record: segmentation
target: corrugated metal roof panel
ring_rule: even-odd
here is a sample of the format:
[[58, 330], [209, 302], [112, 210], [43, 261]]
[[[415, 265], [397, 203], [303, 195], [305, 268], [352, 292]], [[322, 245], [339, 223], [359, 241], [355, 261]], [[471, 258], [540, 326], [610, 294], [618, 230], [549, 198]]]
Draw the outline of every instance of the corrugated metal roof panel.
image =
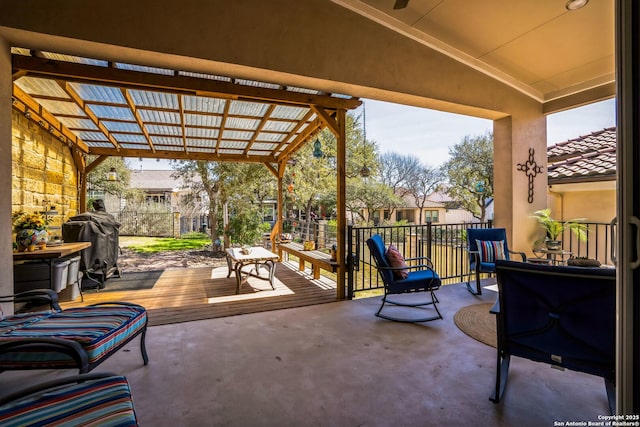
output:
[[279, 142], [283, 140], [285, 136], [285, 135], [281, 134], [277, 134], [261, 132], [256, 139], [258, 141], [262, 141]]
[[239, 79], [235, 79], [235, 83], [244, 85], [248, 86], [264, 88], [277, 89], [281, 89], [282, 86], [277, 84], [261, 82], [252, 80]]
[[182, 146], [183, 142], [182, 138], [169, 137], [161, 136], [151, 136], [151, 138], [152, 142], [156, 145], [177, 145]]
[[248, 119], [233, 117], [229, 117], [224, 125], [228, 128], [236, 129], [255, 130], [260, 125], [260, 120], [256, 119]]
[[122, 142], [121, 147], [125, 149], [129, 149], [144, 150], [151, 151], [148, 145], [146, 144], [139, 144], [127, 143], [123, 143]]
[[229, 114], [234, 115], [249, 116], [262, 117], [265, 113], [269, 105], [260, 103], [243, 101], [231, 101], [231, 105], [229, 109]]
[[226, 139], [235, 140], [246, 140], [246, 141], [250, 140], [253, 136], [253, 132], [227, 130], [226, 130], [223, 133], [222, 138]]
[[107, 119], [126, 120], [134, 122], [135, 119], [132, 113], [128, 108], [120, 107], [109, 106], [99, 105], [90, 105], [89, 107], [99, 119]]
[[252, 145], [252, 149], [270, 151], [276, 148], [278, 144], [268, 143], [261, 143], [257, 142]]
[[137, 123], [120, 122], [108, 121], [103, 121], [104, 126], [111, 132], [135, 132], [140, 133], [142, 132], [140, 128]]
[[146, 110], [142, 109], [139, 110], [140, 116], [144, 122], [166, 123], [171, 124], [180, 124], [180, 117], [178, 113], [169, 112], [152, 110]]
[[209, 148], [197, 147], [199, 148], [193, 148], [189, 151], [195, 152], [210, 153], [215, 153], [216, 151], [215, 149]]
[[115, 67], [120, 69], [143, 72], [145, 73], [149, 73], [167, 75], [173, 75], [174, 71], [172, 70], [160, 68], [144, 66], [122, 63], [115, 63]]
[[216, 145], [216, 141], [212, 140], [205, 140], [199, 139], [187, 138], [187, 145], [190, 147], [214, 147], [214, 149]]
[[31, 95], [42, 95], [70, 99], [69, 95], [53, 80], [26, 76], [20, 78], [14, 82], [20, 89]]
[[217, 151], [221, 154], [242, 154], [243, 152], [243, 150], [224, 149], [220, 149]]
[[126, 101], [122, 93], [119, 88], [107, 86], [93, 85], [77, 83], [70, 83], [70, 85], [74, 91], [78, 93], [83, 100], [88, 101], [95, 101], [126, 105]]
[[[82, 131], [80, 131], [77, 133], [80, 138], [85, 141], [108, 141], [108, 140], [102, 132]], [[110, 142], [108, 146], [113, 146]]]
[[185, 95], [187, 96], [183, 96], [183, 107], [185, 111], [192, 111], [214, 113], [222, 114], [224, 110], [227, 100], [207, 97], [195, 96]]
[[136, 106], [140, 106], [176, 109], [179, 109], [177, 95], [163, 92], [146, 91], [138, 90], [130, 90], [129, 92], [133, 101]]
[[241, 150], [245, 149], [247, 144], [243, 142], [231, 141], [222, 140], [220, 143], [220, 148], [233, 148]]
[[196, 128], [188, 127], [184, 130], [186, 131], [186, 136], [205, 138], [217, 138], [219, 132], [217, 129], [203, 128]]
[[86, 113], [76, 104], [72, 102], [47, 100], [45, 99], [41, 99], [37, 101], [48, 111], [53, 115], [60, 114], [70, 115], [82, 117], [87, 117]]
[[250, 150], [248, 153], [248, 155], [253, 155], [262, 156], [268, 154], [268, 152], [267, 151], [255, 150]]
[[201, 73], [197, 73], [185, 71], [179, 71], [179, 74], [182, 75], [189, 77], [200, 78], [212, 80], [224, 81], [225, 82], [232, 82], [232, 79], [230, 77], [214, 75]]
[[321, 93], [317, 90], [290, 86], [287, 86], [286, 90], [293, 92], [304, 93], [318, 95]]
[[161, 145], [159, 144], [155, 146], [156, 150], [158, 150], [163, 151], [161, 150], [168, 151], [183, 151], [183, 149], [182, 145]]
[[147, 142], [146, 138], [142, 135], [126, 134], [115, 133], [111, 135], [119, 142], [143, 143]]
[[98, 148], [112, 148], [113, 144], [109, 142], [94, 141], [90, 140], [85, 140], [85, 141], [89, 147]]
[[65, 126], [70, 129], [96, 130], [99, 128], [89, 119], [85, 119], [65, 117], [58, 117], [58, 120]]
[[12, 47], [10, 49], [12, 54], [17, 54], [25, 56], [30, 56], [30, 50], [26, 48]]
[[61, 61], [92, 65], [106, 67], [108, 66], [108, 62], [103, 60], [99, 60], [95, 59], [76, 56], [67, 55], [49, 52], [42, 52], [43, 56], [46, 58]]
[[150, 125], [145, 126], [150, 134], [157, 134], [162, 135], [173, 136], [182, 135], [182, 130], [179, 126]]
[[214, 116], [194, 114], [185, 114], [184, 116], [186, 125], [197, 126], [202, 126], [215, 128], [220, 126], [222, 118], [221, 116]]
[[269, 130], [281, 132], [288, 133], [294, 128], [295, 124], [294, 122], [279, 121], [273, 120], [268, 120], [262, 130]]
[[293, 120], [298, 120], [302, 119], [309, 110], [308, 108], [277, 105], [275, 108], [271, 116], [271, 117], [276, 118], [288, 119]]

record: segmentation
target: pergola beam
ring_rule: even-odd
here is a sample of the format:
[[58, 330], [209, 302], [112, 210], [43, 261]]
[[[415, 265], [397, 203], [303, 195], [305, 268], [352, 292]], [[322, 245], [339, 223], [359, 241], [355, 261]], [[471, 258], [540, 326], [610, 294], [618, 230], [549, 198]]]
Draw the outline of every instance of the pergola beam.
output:
[[57, 83], [61, 88], [84, 112], [87, 116], [107, 138], [113, 145], [117, 151], [120, 151], [120, 145], [110, 132], [96, 115], [86, 104], [80, 95], [72, 88], [68, 82], [58, 80]]
[[46, 59], [13, 54], [12, 59], [13, 73], [24, 72], [29, 76], [60, 79], [71, 81], [112, 86], [134, 88], [144, 90], [159, 90], [171, 92], [228, 99], [234, 99], [258, 102], [271, 102], [305, 106], [316, 105], [330, 109], [344, 108], [351, 109], [358, 107], [362, 102], [354, 98], [342, 98], [276, 89], [242, 85], [222, 81], [192, 77], [181, 75], [166, 75], [150, 73], [143, 73], [136, 71]]
[[156, 152], [154, 145], [150, 136], [145, 126], [138, 110], [128, 90], [121, 87], [121, 92], [129, 108], [132, 112], [134, 116], [136, 122], [140, 128], [152, 152]]
[[[279, 160], [272, 156], [246, 156], [241, 153], [237, 154], [218, 154], [214, 152], [202, 152], [192, 151], [188, 152], [180, 151], [165, 151], [156, 146], [156, 152], [152, 152], [147, 149], [122, 149], [117, 155], [123, 157], [146, 158], [172, 159], [181, 160], [221, 161], [255, 163], [277, 162]], [[98, 147], [92, 147], [90, 153], [95, 155], [114, 156], [113, 149]]]

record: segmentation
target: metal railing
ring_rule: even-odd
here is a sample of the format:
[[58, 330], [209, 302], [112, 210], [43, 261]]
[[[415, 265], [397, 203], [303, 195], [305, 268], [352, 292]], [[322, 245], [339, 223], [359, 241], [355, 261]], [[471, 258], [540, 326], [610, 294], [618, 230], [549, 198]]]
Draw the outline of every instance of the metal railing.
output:
[[337, 244], [337, 233], [336, 226], [324, 220], [316, 221], [295, 221], [285, 220], [283, 229], [284, 227], [285, 232], [291, 235], [292, 240], [302, 242], [308, 240], [316, 241], [316, 248], [320, 249], [325, 248], [331, 248], [332, 245]]
[[119, 234], [123, 235], [157, 237], [170, 237], [174, 235], [174, 218], [173, 213], [157, 213], [135, 212], [124, 211], [112, 214], [121, 225]]
[[[371, 291], [384, 288], [378, 273], [374, 262], [365, 241], [374, 234], [380, 234], [386, 245], [393, 245], [407, 258], [426, 256], [431, 259], [444, 285], [469, 280], [471, 273], [469, 266], [469, 256], [466, 246], [466, 228], [491, 228], [492, 222], [485, 223], [468, 223], [435, 225], [430, 223], [421, 225], [358, 227], [348, 227], [347, 240], [347, 247], [351, 249], [351, 255], [348, 259], [347, 272], [347, 295], [350, 300], [359, 292]], [[612, 243], [610, 223], [586, 223], [588, 230], [588, 240], [582, 243], [570, 231], [563, 235], [563, 251], [571, 252], [571, 256], [594, 258], [604, 264], [612, 264], [610, 256]]]

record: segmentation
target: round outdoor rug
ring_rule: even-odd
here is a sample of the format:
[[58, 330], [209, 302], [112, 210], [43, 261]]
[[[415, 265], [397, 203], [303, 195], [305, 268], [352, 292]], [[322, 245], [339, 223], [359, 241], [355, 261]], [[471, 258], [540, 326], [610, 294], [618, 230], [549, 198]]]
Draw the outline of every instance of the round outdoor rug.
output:
[[491, 303], [484, 303], [467, 306], [462, 308], [455, 313], [454, 318], [454, 322], [459, 329], [467, 335], [485, 344], [495, 347], [497, 347], [496, 316], [488, 311], [495, 305]]

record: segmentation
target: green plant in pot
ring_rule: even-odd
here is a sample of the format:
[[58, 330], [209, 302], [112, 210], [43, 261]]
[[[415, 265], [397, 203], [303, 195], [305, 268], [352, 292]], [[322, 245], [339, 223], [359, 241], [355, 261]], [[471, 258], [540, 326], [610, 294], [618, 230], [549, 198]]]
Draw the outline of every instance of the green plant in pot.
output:
[[576, 218], [565, 221], [559, 221], [552, 218], [551, 215], [550, 208], [535, 211], [531, 218], [535, 218], [546, 233], [546, 237], [543, 239], [536, 242], [537, 243], [544, 242], [548, 250], [560, 250], [562, 246], [562, 243], [559, 239], [565, 230], [571, 230], [580, 241], [587, 241], [587, 236], [588, 228], [583, 222], [586, 218]]

